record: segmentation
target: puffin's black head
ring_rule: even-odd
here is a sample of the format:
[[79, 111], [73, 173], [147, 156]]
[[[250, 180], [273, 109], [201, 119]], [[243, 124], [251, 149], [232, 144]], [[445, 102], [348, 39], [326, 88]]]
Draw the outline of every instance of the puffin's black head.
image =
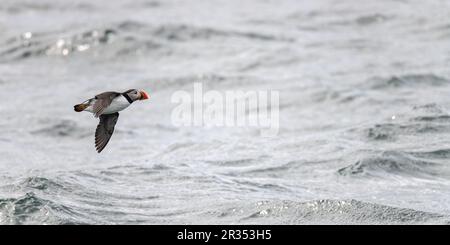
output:
[[145, 100], [149, 98], [149, 95], [143, 90], [130, 89], [122, 93], [127, 95], [133, 102], [137, 100]]

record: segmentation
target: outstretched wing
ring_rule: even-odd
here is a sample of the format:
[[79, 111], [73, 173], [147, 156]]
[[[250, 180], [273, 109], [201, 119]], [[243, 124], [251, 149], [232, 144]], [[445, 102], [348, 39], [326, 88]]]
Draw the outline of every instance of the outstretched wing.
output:
[[95, 117], [99, 117], [103, 112], [111, 103], [113, 99], [120, 95], [120, 93], [114, 92], [105, 92], [95, 96], [96, 101], [95, 102], [93, 106], [93, 112], [95, 116]]
[[106, 114], [100, 115], [100, 121], [97, 127], [95, 134], [95, 146], [98, 153], [100, 153], [105, 147], [108, 143], [114, 131], [114, 128], [117, 122], [119, 115], [118, 111], [117, 113], [110, 114]]

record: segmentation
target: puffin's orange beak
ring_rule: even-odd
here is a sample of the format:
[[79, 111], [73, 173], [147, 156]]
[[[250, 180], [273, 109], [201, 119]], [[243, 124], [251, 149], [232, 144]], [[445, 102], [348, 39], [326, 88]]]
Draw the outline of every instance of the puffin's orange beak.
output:
[[141, 98], [140, 96], [140, 100], [144, 100], [149, 99], [149, 96], [145, 91], [141, 90], [140, 92]]

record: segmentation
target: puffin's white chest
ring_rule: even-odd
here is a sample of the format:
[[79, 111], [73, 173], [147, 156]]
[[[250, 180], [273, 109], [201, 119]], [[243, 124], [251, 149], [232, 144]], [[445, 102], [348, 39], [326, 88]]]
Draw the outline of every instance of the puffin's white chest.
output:
[[128, 107], [130, 104], [126, 99], [124, 96], [121, 95], [112, 100], [111, 104], [106, 108], [102, 114], [109, 114], [121, 111]]

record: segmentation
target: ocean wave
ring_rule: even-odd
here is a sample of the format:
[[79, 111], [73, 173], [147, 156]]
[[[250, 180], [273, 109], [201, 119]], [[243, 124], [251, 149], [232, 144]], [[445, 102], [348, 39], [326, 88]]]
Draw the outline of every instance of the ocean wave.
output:
[[358, 99], [359, 98], [364, 97], [362, 93], [358, 91], [341, 90], [337, 90], [329, 88], [325, 88], [320, 90], [319, 90], [312, 93], [311, 96], [312, 101], [318, 103], [322, 103], [326, 102], [327, 103], [331, 102], [336, 103], [349, 103], [354, 101]]
[[394, 16], [377, 13], [373, 13], [375, 14], [371, 14], [363, 15], [355, 17], [347, 18], [345, 19], [339, 18], [339, 20], [333, 20], [326, 23], [324, 24], [326, 25], [334, 27], [343, 27], [348, 28], [353, 26], [362, 27], [367, 27], [371, 25], [379, 24], [387, 22], [392, 20], [396, 18]]
[[411, 155], [417, 157], [428, 159], [449, 159], [450, 157], [450, 149], [436, 149], [438, 150], [427, 151], [423, 151], [407, 152]]
[[[213, 86], [217, 89], [223, 86], [225, 88], [234, 86], [249, 85], [261, 83], [265, 79], [258, 79], [257, 77], [240, 75], [226, 75], [218, 73], [204, 73], [206, 74], [194, 75], [180, 76], [176, 76], [158, 77], [153, 79], [153, 81], [159, 81], [151, 83], [152, 89], [160, 91], [166, 89], [172, 89], [176, 88], [178, 89], [183, 87], [190, 86], [186, 89], [192, 89], [192, 82], [202, 82], [205, 87], [205, 89], [209, 89], [209, 86]], [[150, 81], [146, 80], [138, 81], [138, 84], [143, 87], [148, 86]]]
[[371, 156], [367, 156], [348, 166], [338, 170], [337, 173], [342, 176], [367, 176], [385, 178], [395, 175], [424, 178], [434, 178], [443, 173], [438, 170], [440, 165], [439, 163], [421, 159], [409, 153], [397, 151], [385, 151]]
[[355, 23], [359, 25], [364, 26], [371, 25], [377, 23], [385, 22], [389, 20], [393, 19], [393, 17], [377, 13], [376, 14], [372, 14], [360, 16], [355, 19], [354, 22]]
[[448, 224], [450, 219], [444, 215], [414, 210], [415, 209], [400, 208], [355, 200], [336, 200], [324, 199], [304, 202], [284, 201], [263, 201], [251, 206], [231, 208], [219, 214], [221, 218], [228, 218], [231, 216], [237, 216], [242, 217], [239, 222], [241, 224]]
[[112, 38], [116, 35], [116, 31], [107, 28], [105, 29], [97, 29], [88, 31], [84, 31], [77, 34], [72, 35], [64, 33], [35, 33], [27, 32], [20, 35], [20, 36], [11, 38], [5, 41], [0, 50], [0, 62], [14, 61], [37, 57], [48, 56], [66, 56], [87, 51], [95, 47], [101, 46], [112, 42]]
[[259, 175], [277, 176], [281, 173], [285, 173], [290, 171], [296, 168], [301, 165], [301, 161], [289, 161], [287, 162], [279, 165], [273, 166], [269, 166], [261, 167], [244, 171], [242, 174], [248, 174], [252, 176]]
[[[106, 27], [78, 31], [75, 29], [56, 32], [40, 33], [35, 33], [27, 32], [15, 37], [6, 39], [0, 46], [0, 62], [5, 62], [21, 60], [36, 57], [41, 57], [58, 56], [69, 57], [75, 54], [87, 53], [92, 49], [98, 50], [102, 47], [106, 46], [111, 47], [103, 51], [101, 57], [121, 57], [131, 55], [136, 55], [151, 52], [161, 51], [163, 55], [169, 55], [176, 50], [167, 46], [171, 43], [183, 42], [197, 40], [203, 40], [215, 38], [241, 38], [250, 40], [291, 42], [295, 40], [275, 35], [241, 31], [223, 30], [205, 27], [190, 26], [182, 24], [167, 24], [154, 26], [143, 23], [131, 21], [124, 21], [119, 23], [110, 25]], [[161, 57], [161, 52], [157, 54]]]
[[443, 114], [445, 111], [441, 106], [435, 103], [427, 103], [429, 104], [416, 105], [412, 107], [413, 111], [415, 111], [419, 113], [424, 113], [439, 114]]
[[412, 119], [412, 120], [416, 121], [429, 122], [446, 123], [449, 123], [450, 121], [450, 115], [436, 115], [432, 116], [419, 116]]
[[252, 164], [258, 159], [248, 158], [240, 158], [242, 159], [230, 160], [209, 160], [204, 162], [209, 163], [214, 165], [227, 166], [239, 166], [237, 167], [247, 166]]
[[31, 134], [36, 135], [41, 135], [51, 137], [76, 137], [80, 138], [89, 136], [91, 133], [86, 130], [79, 127], [76, 122], [75, 122], [71, 120], [62, 120], [58, 122], [57, 122], [50, 126], [47, 126], [31, 131]]
[[25, 1], [27, 2], [14, 1], [13, 4], [2, 3], [0, 7], [0, 11], [2, 11], [13, 14], [18, 14], [29, 11], [39, 12], [58, 11], [72, 11], [79, 10], [84, 12], [88, 12], [96, 10], [96, 7], [93, 5], [85, 3], [76, 3], [64, 4], [56, 2], [47, 3], [43, 2], [33, 2]]
[[376, 77], [372, 78], [369, 83], [372, 89], [378, 89], [399, 88], [406, 87], [411, 88], [409, 87], [424, 86], [440, 86], [447, 85], [450, 83], [449, 79], [433, 74], [405, 74], [407, 75], [396, 76], [388, 77], [390, 78]]
[[146, 8], [156, 8], [160, 7], [164, 5], [164, 3], [160, 1], [151, 1], [152, 0], [148, 1], [140, 2], [138, 1], [129, 3], [125, 5], [127, 7], [139, 9]]
[[46, 190], [50, 188], [55, 189], [60, 189], [64, 188], [64, 186], [56, 182], [43, 177], [33, 176], [34, 177], [29, 177], [22, 181], [22, 183], [20, 185], [25, 188], [30, 188], [40, 190]]
[[238, 191], [251, 191], [255, 192], [262, 191], [267, 191], [269, 190], [279, 192], [287, 192], [291, 190], [287, 187], [279, 184], [269, 183], [264, 183], [248, 180], [242, 179], [244, 180], [234, 179], [233, 182], [237, 184], [238, 184]]
[[167, 171], [172, 169], [168, 166], [164, 164], [154, 164], [154, 165], [146, 167], [133, 165], [122, 165], [110, 167], [106, 169], [99, 172], [100, 175], [113, 176], [133, 176], [148, 175], [160, 173], [162, 171]]
[[429, 134], [447, 132], [450, 130], [450, 117], [438, 104], [430, 103], [432, 104], [418, 105], [414, 106], [411, 111], [407, 112], [404, 114], [394, 118], [389, 119], [389, 122], [379, 123], [373, 125], [362, 129], [366, 138], [370, 140], [396, 140], [401, 136], [407, 136], [423, 134]]
[[445, 132], [449, 130], [450, 126], [446, 125], [437, 125], [414, 123], [382, 123], [380, 124], [376, 124], [369, 128], [364, 130], [367, 138], [373, 140], [396, 140], [399, 136], [414, 135], [425, 133], [434, 133]]
[[77, 219], [77, 214], [68, 207], [40, 197], [33, 192], [28, 192], [24, 195], [17, 198], [12, 198], [0, 199], [0, 224], [4, 225], [7, 224], [80, 224], [79, 219]]
[[[107, 187], [103, 188], [97, 187], [111, 185], [111, 180], [107, 180], [105, 177], [110, 175], [99, 170], [90, 175], [85, 172], [76, 171], [69, 174], [62, 174], [62, 178], [49, 178], [38, 176], [32, 176], [19, 180], [16, 183], [1, 187], [8, 193], [26, 193], [18, 197], [10, 198], [0, 198], [0, 224], [109, 224], [125, 222], [134, 222], [132, 218], [128, 221], [120, 221], [120, 218], [128, 217], [136, 217], [142, 219], [146, 217], [146, 213], [140, 210], [143, 204], [152, 207], [158, 204], [148, 203], [161, 197], [150, 193], [142, 193], [116, 192]], [[148, 174], [147, 169], [141, 169], [135, 173], [138, 175]], [[128, 209], [128, 213], [120, 210], [120, 208]], [[114, 175], [115, 183], [120, 176]], [[155, 169], [161, 168], [161, 166], [156, 166]], [[129, 175], [133, 173], [128, 172]]]
[[243, 38], [252, 40], [267, 41], [279, 41], [290, 42], [294, 41], [292, 38], [281, 37], [269, 34], [265, 34], [254, 32], [248, 32], [218, 29], [206, 27], [200, 27], [181, 24], [169, 24], [157, 26], [145, 25], [147, 24], [136, 22], [128, 21], [118, 24], [118, 29], [126, 31], [131, 31], [131, 30], [149, 34], [154, 38], [164, 39], [170, 41], [183, 41], [202, 40], [220, 37], [232, 37]]

